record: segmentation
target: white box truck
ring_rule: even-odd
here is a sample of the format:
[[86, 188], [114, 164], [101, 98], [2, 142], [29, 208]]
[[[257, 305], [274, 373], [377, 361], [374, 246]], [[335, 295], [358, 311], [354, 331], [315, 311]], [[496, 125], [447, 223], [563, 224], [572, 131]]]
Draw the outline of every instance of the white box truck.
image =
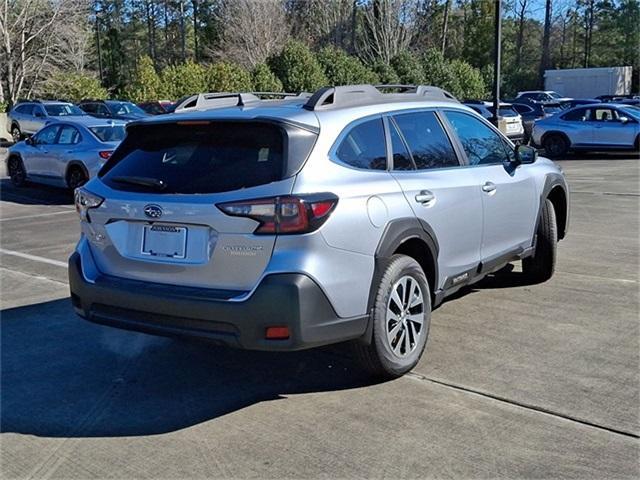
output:
[[555, 91], [564, 97], [579, 98], [594, 98], [600, 95], [626, 95], [631, 93], [632, 69], [631, 65], [620, 67], [588, 68], [545, 70], [545, 89]]

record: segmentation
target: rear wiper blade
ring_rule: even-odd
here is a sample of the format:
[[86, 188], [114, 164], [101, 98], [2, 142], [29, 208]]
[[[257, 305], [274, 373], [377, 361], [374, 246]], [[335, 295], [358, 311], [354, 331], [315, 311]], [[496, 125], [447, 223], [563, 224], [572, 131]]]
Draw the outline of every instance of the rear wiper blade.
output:
[[165, 182], [161, 180], [149, 177], [129, 176], [117, 176], [112, 179], [114, 182], [128, 184], [150, 188], [157, 190], [163, 190], [168, 186]]

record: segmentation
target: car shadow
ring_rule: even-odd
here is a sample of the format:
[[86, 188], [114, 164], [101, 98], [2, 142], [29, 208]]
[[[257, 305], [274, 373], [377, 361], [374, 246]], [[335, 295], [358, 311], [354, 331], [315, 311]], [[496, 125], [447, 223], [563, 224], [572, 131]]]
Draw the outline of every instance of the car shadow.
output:
[[50, 186], [30, 183], [22, 187], [16, 187], [7, 177], [0, 179], [0, 201], [8, 202], [26, 205], [69, 205], [73, 204], [73, 193], [66, 189]]
[[[640, 153], [636, 152], [630, 152], [570, 152], [562, 156], [553, 158], [554, 161], [581, 161], [624, 160], [632, 160], [640, 158]], [[540, 154], [544, 156], [544, 152]]]
[[500, 289], [509, 289], [517, 287], [531, 286], [534, 285], [521, 271], [516, 271], [514, 265], [510, 263], [498, 270], [488, 275], [478, 282], [462, 288], [455, 293], [445, 298], [443, 303], [440, 306], [450, 301], [462, 298], [471, 294], [477, 293], [483, 290]]
[[92, 324], [75, 316], [69, 298], [2, 311], [0, 336], [1, 356], [1, 416], [0, 431], [50, 437], [101, 437], [150, 435], [174, 431], [208, 421], [260, 402], [286, 399], [286, 395], [357, 388], [371, 385], [374, 381], [354, 366], [353, 361], [338, 347], [319, 349], [304, 352], [276, 353], [240, 351], [196, 342], [151, 336]]

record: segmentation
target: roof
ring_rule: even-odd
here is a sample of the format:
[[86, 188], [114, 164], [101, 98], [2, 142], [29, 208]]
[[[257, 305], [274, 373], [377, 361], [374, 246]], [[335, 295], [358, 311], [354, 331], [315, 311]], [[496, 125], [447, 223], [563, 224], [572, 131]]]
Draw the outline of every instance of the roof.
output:
[[[467, 107], [462, 106], [453, 96], [435, 87], [394, 85], [390, 86], [351, 85], [336, 87], [324, 87], [310, 96], [292, 96], [276, 100], [261, 100], [249, 93], [230, 93], [220, 94], [220, 108], [211, 107], [206, 110], [185, 111], [178, 113], [156, 116], [135, 121], [129, 125], [134, 125], [222, 119], [279, 119], [311, 128], [315, 130], [319, 129], [322, 121], [330, 121], [348, 122], [378, 113], [415, 108], [453, 106], [470, 111]], [[382, 93], [379, 88], [392, 89], [408, 89], [407, 93]], [[229, 99], [235, 105], [229, 106]]]
[[79, 126], [89, 127], [112, 126], [123, 126], [127, 124], [127, 122], [122, 120], [97, 118], [90, 115], [64, 115], [66, 116], [53, 117], [54, 119], [47, 124], [52, 125], [61, 123]]
[[16, 106], [20, 105], [29, 104], [50, 105], [55, 104], [72, 105], [72, 102], [67, 101], [63, 100], [24, 100], [16, 103]]

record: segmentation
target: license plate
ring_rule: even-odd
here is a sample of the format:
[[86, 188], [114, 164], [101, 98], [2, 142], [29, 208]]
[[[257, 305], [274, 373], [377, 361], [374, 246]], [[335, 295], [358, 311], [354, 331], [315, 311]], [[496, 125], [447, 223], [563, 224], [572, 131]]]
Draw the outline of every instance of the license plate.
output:
[[510, 133], [517, 132], [519, 129], [519, 125], [515, 123], [511, 124], [507, 124], [506, 129], [508, 133]]
[[186, 255], [186, 250], [187, 228], [167, 225], [148, 225], [144, 227], [142, 253], [148, 255], [169, 258], [174, 258], [183, 259]]

